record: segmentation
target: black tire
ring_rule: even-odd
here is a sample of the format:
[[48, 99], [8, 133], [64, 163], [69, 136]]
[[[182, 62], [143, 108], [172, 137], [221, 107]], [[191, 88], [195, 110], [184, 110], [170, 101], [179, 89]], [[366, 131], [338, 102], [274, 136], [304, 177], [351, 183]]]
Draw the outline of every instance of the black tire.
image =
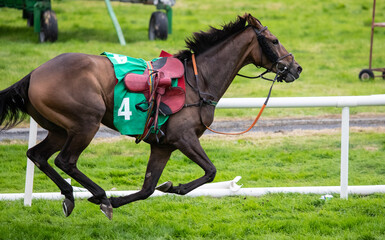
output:
[[34, 22], [33, 15], [32, 16], [27, 18], [27, 26], [29, 27], [33, 27], [34, 26]]
[[168, 19], [165, 13], [160, 11], [158, 11], [152, 13], [149, 24], [149, 30], [148, 37], [149, 35], [149, 40], [153, 40], [157, 39], [166, 40], [168, 36]]
[[56, 15], [54, 11], [52, 10], [45, 10], [41, 16], [41, 29], [39, 35], [39, 40], [41, 43], [47, 41], [54, 42], [57, 40], [58, 36], [58, 27]]
[[28, 12], [27, 10], [23, 9], [23, 13], [22, 15], [23, 19], [26, 19], [27, 21], [27, 26], [29, 27], [33, 27], [34, 21], [33, 17], [34, 18], [33, 12]]
[[359, 79], [362, 81], [366, 81], [373, 80], [374, 78], [374, 74], [372, 70], [368, 69], [363, 69], [359, 74]]

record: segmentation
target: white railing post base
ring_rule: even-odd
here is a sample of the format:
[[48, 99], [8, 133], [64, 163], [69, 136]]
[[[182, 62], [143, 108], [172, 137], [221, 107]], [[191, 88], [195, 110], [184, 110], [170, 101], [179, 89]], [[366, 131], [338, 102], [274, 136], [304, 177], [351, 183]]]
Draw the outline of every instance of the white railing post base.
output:
[[342, 109], [341, 130], [341, 162], [340, 185], [341, 187], [340, 198], [344, 199], [348, 199], [348, 168], [349, 146], [349, 117], [350, 119], [349, 112], [349, 107], [343, 107]]
[[[33, 183], [34, 171], [34, 164], [31, 160], [27, 158], [26, 178], [25, 183], [24, 204], [24, 206], [31, 206], [32, 202]], [[31, 117], [30, 120], [30, 129], [29, 136], [28, 149], [36, 145], [37, 135], [37, 124], [35, 120]]]

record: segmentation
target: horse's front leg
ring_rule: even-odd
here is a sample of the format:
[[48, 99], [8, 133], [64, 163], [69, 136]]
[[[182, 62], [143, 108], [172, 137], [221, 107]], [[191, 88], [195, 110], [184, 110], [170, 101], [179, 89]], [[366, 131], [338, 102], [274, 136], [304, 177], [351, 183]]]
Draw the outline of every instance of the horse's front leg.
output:
[[141, 190], [133, 194], [121, 197], [111, 197], [110, 201], [113, 207], [116, 208], [134, 201], [141, 200], [145, 199], [152, 195], [165, 166], [169, 159], [171, 154], [175, 149], [174, 147], [155, 144], [151, 144], [151, 152], [145, 176], [145, 179]]
[[204, 176], [197, 179], [186, 184], [179, 184], [179, 186], [173, 186], [171, 181], [164, 183], [157, 187], [157, 190], [170, 193], [174, 193], [184, 195], [198, 187], [206, 183], [211, 182], [214, 180], [216, 173], [216, 168], [210, 160], [201, 146], [198, 137], [184, 137], [178, 141], [175, 145], [177, 148], [191, 160], [198, 164], [205, 172]]

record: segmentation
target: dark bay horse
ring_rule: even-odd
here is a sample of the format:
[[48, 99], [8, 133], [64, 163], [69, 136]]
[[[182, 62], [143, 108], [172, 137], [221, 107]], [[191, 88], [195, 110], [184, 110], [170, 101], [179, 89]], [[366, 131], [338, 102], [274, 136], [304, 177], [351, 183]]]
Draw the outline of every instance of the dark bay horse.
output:
[[[188, 183], [174, 186], [170, 181], [158, 187], [161, 191], [183, 195], [204, 184], [213, 181], [216, 174], [216, 169], [200, 145], [199, 137], [213, 121], [215, 106], [210, 101], [218, 101], [226, 91], [240, 69], [244, 66], [250, 64], [268, 69], [278, 74], [281, 79], [291, 82], [298, 78], [302, 70], [301, 66], [295, 61], [293, 55], [289, 54], [274, 35], [255, 18], [248, 13], [220, 29], [211, 28], [208, 32], [194, 33], [193, 37], [186, 40], [188, 50], [181, 51], [173, 56], [185, 63], [186, 95], [186, 104], [191, 104], [170, 117], [167, 123], [161, 127], [166, 136], [158, 143], [153, 135], [145, 141], [152, 146], [142, 189], [136, 193], [127, 196], [107, 198], [105, 191], [77, 168], [77, 163], [79, 156], [92, 140], [101, 123], [113, 129], [113, 96], [116, 79], [112, 64], [106, 57], [74, 53], [68, 53], [60, 55], [38, 67], [22, 79], [0, 93], [0, 122], [5, 130], [13, 127], [27, 114], [34, 118], [40, 126], [48, 130], [48, 136], [37, 145], [27, 151], [27, 155], [41, 171], [45, 173], [59, 188], [64, 196], [63, 209], [66, 216], [70, 215], [75, 206], [72, 187], [46, 162], [55, 153], [60, 151], [54, 161], [55, 165], [82, 185], [92, 193], [91, 202], [100, 205], [102, 211], [111, 219], [113, 209], [134, 201], [148, 198], [154, 191], [164, 168], [172, 152], [178, 149], [190, 159], [201, 167], [205, 173], [202, 177]], [[199, 78], [199, 82], [195, 82], [191, 50], [195, 53]]]

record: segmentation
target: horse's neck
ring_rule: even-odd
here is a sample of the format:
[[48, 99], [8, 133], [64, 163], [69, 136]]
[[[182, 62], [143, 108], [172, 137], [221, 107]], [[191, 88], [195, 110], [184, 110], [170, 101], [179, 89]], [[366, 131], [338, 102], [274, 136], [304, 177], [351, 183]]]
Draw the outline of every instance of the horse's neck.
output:
[[251, 50], [252, 38], [247, 30], [246, 30], [241, 33], [230, 38], [202, 54], [197, 57], [197, 59], [200, 77], [204, 82], [203, 86], [207, 92], [214, 96], [218, 100], [222, 97], [232, 82], [239, 70], [244, 66], [250, 63], [248, 57]]

